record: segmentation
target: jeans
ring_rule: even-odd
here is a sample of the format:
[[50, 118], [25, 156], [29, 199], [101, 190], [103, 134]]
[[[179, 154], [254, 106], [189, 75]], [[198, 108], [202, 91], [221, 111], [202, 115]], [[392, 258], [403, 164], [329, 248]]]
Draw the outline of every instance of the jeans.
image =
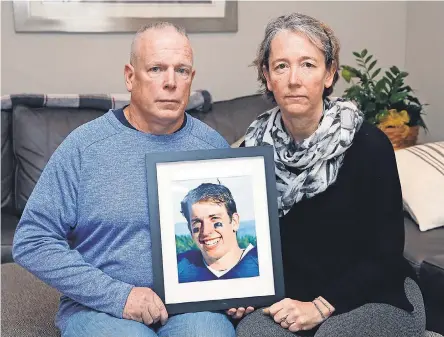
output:
[[65, 328], [62, 332], [62, 337], [164, 337], [235, 337], [235, 331], [233, 325], [225, 314], [221, 313], [207, 312], [189, 313], [177, 315], [170, 317], [164, 326], [157, 324], [153, 327], [149, 327], [139, 322], [125, 319], [120, 319], [107, 314], [91, 310], [89, 311], [81, 311], [69, 317]]

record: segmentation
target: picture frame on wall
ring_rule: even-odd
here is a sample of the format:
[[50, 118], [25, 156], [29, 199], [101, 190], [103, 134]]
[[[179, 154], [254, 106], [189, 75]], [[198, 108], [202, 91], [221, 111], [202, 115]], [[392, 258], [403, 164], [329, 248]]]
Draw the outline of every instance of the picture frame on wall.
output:
[[238, 7], [237, 0], [226, 1], [222, 0], [179, 0], [175, 1], [167, 0], [58, 0], [24, 1], [13, 1], [15, 32], [55, 32], [78, 33], [102, 33], [135, 32], [143, 25], [156, 21], [166, 21], [183, 26], [188, 33], [237, 32], [238, 26]]
[[250, 306], [257, 307], [268, 306], [284, 298], [284, 287], [273, 153], [270, 147], [235, 148], [146, 154], [146, 165], [154, 283], [153, 288], [165, 304], [169, 314], [225, 309]]

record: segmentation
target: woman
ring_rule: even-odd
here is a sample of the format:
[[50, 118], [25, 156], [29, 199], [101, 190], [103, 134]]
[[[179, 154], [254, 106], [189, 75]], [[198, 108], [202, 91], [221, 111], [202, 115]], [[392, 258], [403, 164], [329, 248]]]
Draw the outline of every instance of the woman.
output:
[[[330, 28], [313, 18], [298, 13], [277, 18], [269, 23], [255, 61], [259, 79], [269, 97], [277, 103], [277, 107], [261, 115], [248, 128], [245, 139], [245, 146], [258, 146], [270, 144], [274, 147], [285, 285], [287, 298], [272, 305], [264, 310], [257, 310], [240, 320], [237, 329], [237, 336], [304, 336], [310, 335], [318, 337], [377, 336], [404, 337], [423, 336], [425, 329], [425, 316], [421, 293], [415, 281], [413, 270], [403, 257], [404, 235], [402, 197], [393, 148], [387, 137], [377, 128], [363, 121], [363, 115], [352, 103], [339, 99], [328, 99], [338, 78], [339, 58], [339, 42]], [[235, 318], [239, 318], [254, 308], [229, 309], [228, 314]]]

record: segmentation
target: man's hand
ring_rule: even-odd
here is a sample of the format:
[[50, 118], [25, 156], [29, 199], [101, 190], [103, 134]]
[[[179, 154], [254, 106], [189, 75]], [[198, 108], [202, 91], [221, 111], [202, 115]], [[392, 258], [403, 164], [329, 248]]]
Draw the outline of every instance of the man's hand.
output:
[[168, 319], [168, 315], [165, 306], [159, 297], [152, 289], [143, 287], [134, 287], [129, 294], [123, 313], [123, 318], [138, 321], [148, 326], [157, 322], [160, 320], [161, 324], [164, 325]]
[[237, 308], [232, 308], [226, 311], [226, 314], [230, 316], [235, 319], [239, 319], [247, 315], [255, 310], [253, 307], [250, 306], [246, 308], [246, 309], [242, 307]]
[[[280, 324], [284, 328], [292, 332], [296, 332], [302, 330], [309, 330], [321, 323], [323, 319], [315, 305], [311, 302], [303, 302], [286, 298], [272, 305], [271, 307], [263, 309], [264, 314], [270, 315], [276, 323]], [[323, 308], [322, 307], [324, 317], [328, 317], [330, 313]]]

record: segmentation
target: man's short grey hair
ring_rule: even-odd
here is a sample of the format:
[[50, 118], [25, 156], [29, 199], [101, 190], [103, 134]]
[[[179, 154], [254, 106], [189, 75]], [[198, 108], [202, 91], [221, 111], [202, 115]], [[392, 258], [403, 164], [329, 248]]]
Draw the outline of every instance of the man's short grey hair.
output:
[[131, 45], [130, 62], [131, 65], [134, 65], [137, 58], [137, 53], [136, 46], [137, 42], [144, 33], [149, 30], [161, 30], [167, 28], [173, 28], [180, 34], [188, 38], [186, 31], [183, 27], [172, 23], [163, 21], [159, 21], [144, 25], [137, 31], [134, 37]]
[[325, 88], [323, 94], [323, 98], [329, 95], [333, 92], [333, 88], [339, 77], [338, 71], [339, 67], [339, 54], [340, 46], [339, 41], [330, 27], [314, 18], [300, 13], [293, 13], [288, 15], [284, 15], [270, 21], [266, 27], [264, 38], [259, 47], [256, 58], [252, 64], [257, 68], [258, 79], [261, 84], [263, 93], [273, 101], [275, 101], [273, 93], [267, 89], [266, 79], [263, 73], [263, 66], [269, 71], [269, 58], [271, 50], [271, 42], [278, 32], [287, 30], [304, 34], [315, 46], [324, 53], [326, 69], [330, 70], [333, 64], [337, 68], [334, 77], [333, 82], [330, 88]]

